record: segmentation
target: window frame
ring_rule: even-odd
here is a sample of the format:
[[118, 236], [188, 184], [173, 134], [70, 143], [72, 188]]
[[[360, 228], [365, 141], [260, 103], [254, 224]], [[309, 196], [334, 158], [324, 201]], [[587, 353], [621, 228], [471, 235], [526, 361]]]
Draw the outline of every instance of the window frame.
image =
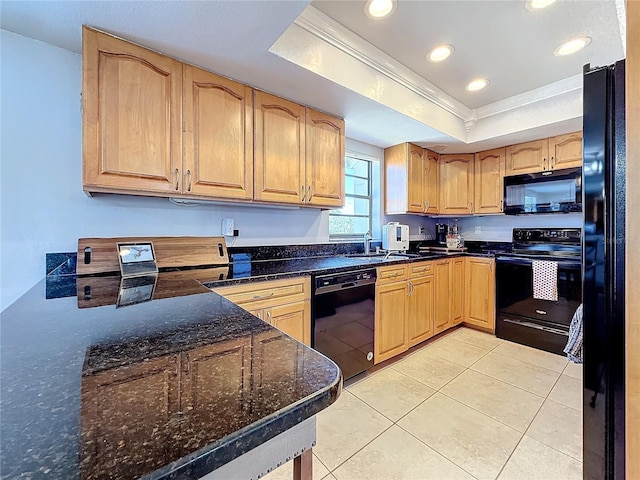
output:
[[[365, 161], [367, 164], [367, 178], [357, 175], [351, 175], [347, 174], [345, 169], [344, 181], [348, 177], [368, 180], [368, 195], [354, 194], [350, 194], [345, 191], [345, 202], [347, 197], [351, 198], [368, 200], [369, 208], [369, 215], [343, 215], [332, 213], [341, 209], [335, 209], [329, 210], [329, 216], [359, 218], [368, 218], [368, 233], [373, 236], [373, 223], [374, 207], [373, 203], [374, 199], [373, 184], [373, 162], [379, 159], [361, 153], [350, 151], [345, 151], [345, 163], [349, 157], [356, 160]], [[364, 234], [337, 234], [329, 232], [329, 240], [333, 242], [362, 241]]]

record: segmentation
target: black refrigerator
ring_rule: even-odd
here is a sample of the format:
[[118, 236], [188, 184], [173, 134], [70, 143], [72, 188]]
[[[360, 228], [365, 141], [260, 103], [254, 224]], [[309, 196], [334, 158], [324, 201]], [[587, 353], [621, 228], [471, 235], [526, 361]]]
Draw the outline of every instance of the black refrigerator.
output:
[[590, 69], [589, 65], [585, 66], [583, 84], [583, 203], [584, 221], [583, 244], [583, 369], [583, 479], [625, 479], [625, 414], [624, 410], [625, 382], [624, 302], [625, 206], [625, 64], [623, 60], [609, 66]]

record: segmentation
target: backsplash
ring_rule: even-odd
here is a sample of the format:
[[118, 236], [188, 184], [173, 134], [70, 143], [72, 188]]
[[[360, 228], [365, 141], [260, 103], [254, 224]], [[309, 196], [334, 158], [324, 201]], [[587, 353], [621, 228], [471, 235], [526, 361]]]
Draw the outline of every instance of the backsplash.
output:
[[[583, 218], [582, 213], [569, 213], [567, 214], [551, 214], [519, 215], [515, 216], [507, 215], [481, 216], [476, 217], [460, 218], [458, 222], [460, 233], [466, 241], [480, 241], [511, 242], [513, 228], [581, 228], [583, 223]], [[476, 233], [476, 227], [480, 228], [479, 233]]]

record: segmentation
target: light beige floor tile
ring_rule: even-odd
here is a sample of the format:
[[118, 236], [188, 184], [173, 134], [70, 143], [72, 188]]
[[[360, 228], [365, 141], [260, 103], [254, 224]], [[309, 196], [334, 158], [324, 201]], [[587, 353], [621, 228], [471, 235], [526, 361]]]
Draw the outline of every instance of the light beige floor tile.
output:
[[519, 431], [524, 433], [538, 411], [543, 402], [544, 398], [480, 373], [468, 369], [440, 390], [442, 393]]
[[583, 407], [583, 397], [582, 380], [565, 375], [562, 375], [549, 395], [549, 399], [581, 411]]
[[343, 391], [339, 399], [331, 406], [317, 414], [317, 444], [314, 448], [314, 453], [329, 470], [333, 470], [390, 426], [392, 422], [356, 397], [348, 391]]
[[539, 366], [513, 358], [491, 352], [471, 367], [472, 369], [526, 390], [541, 396], [546, 397], [553, 387], [560, 374]]
[[487, 354], [487, 350], [470, 344], [459, 341], [450, 336], [446, 336], [427, 345], [413, 355], [425, 355], [438, 357], [463, 366], [468, 367], [477, 361], [482, 357]]
[[439, 393], [431, 397], [399, 421], [398, 425], [412, 434], [454, 463], [479, 479], [495, 479], [523, 434]]
[[563, 372], [563, 374], [574, 378], [582, 379], [583, 377], [583, 365], [581, 364], [576, 364], [572, 362], [568, 362], [568, 363]]
[[434, 393], [434, 390], [419, 382], [395, 370], [387, 368], [374, 374], [350, 387], [349, 391], [356, 396], [391, 420], [396, 421]]
[[473, 479], [473, 477], [397, 426], [393, 426], [382, 434], [333, 472], [337, 480], [372, 480], [391, 479], [398, 480], [407, 479], [434, 480], [457, 479]]
[[[293, 479], [293, 459], [261, 478], [261, 480], [289, 480]], [[314, 454], [313, 463], [313, 478], [316, 480], [322, 480], [329, 475], [329, 471]]]
[[572, 457], [582, 462], [582, 413], [577, 410], [555, 402], [551, 400], [546, 400], [527, 431], [527, 435]]
[[568, 361], [566, 357], [530, 347], [510, 342], [505, 342], [492, 351], [495, 353], [509, 357], [518, 359], [556, 372], [561, 373], [567, 365]]
[[469, 328], [465, 327], [461, 327], [448, 334], [446, 338], [452, 338], [461, 342], [467, 343], [487, 350], [491, 350], [505, 341], [498, 338], [493, 335]]
[[500, 475], [497, 480], [582, 480], [582, 463], [556, 450], [525, 435]]
[[391, 365], [391, 368], [411, 377], [436, 390], [439, 389], [458, 375], [465, 370], [465, 367], [448, 361], [436, 356], [427, 355], [420, 351], [415, 354], [409, 356], [398, 362]]

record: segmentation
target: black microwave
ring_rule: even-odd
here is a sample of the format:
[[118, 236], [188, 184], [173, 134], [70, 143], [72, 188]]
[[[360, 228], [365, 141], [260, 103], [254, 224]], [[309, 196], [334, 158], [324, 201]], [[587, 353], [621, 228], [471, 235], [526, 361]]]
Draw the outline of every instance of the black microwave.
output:
[[504, 213], [512, 215], [521, 214], [582, 212], [582, 168], [570, 168], [536, 173], [508, 176], [504, 177]]

